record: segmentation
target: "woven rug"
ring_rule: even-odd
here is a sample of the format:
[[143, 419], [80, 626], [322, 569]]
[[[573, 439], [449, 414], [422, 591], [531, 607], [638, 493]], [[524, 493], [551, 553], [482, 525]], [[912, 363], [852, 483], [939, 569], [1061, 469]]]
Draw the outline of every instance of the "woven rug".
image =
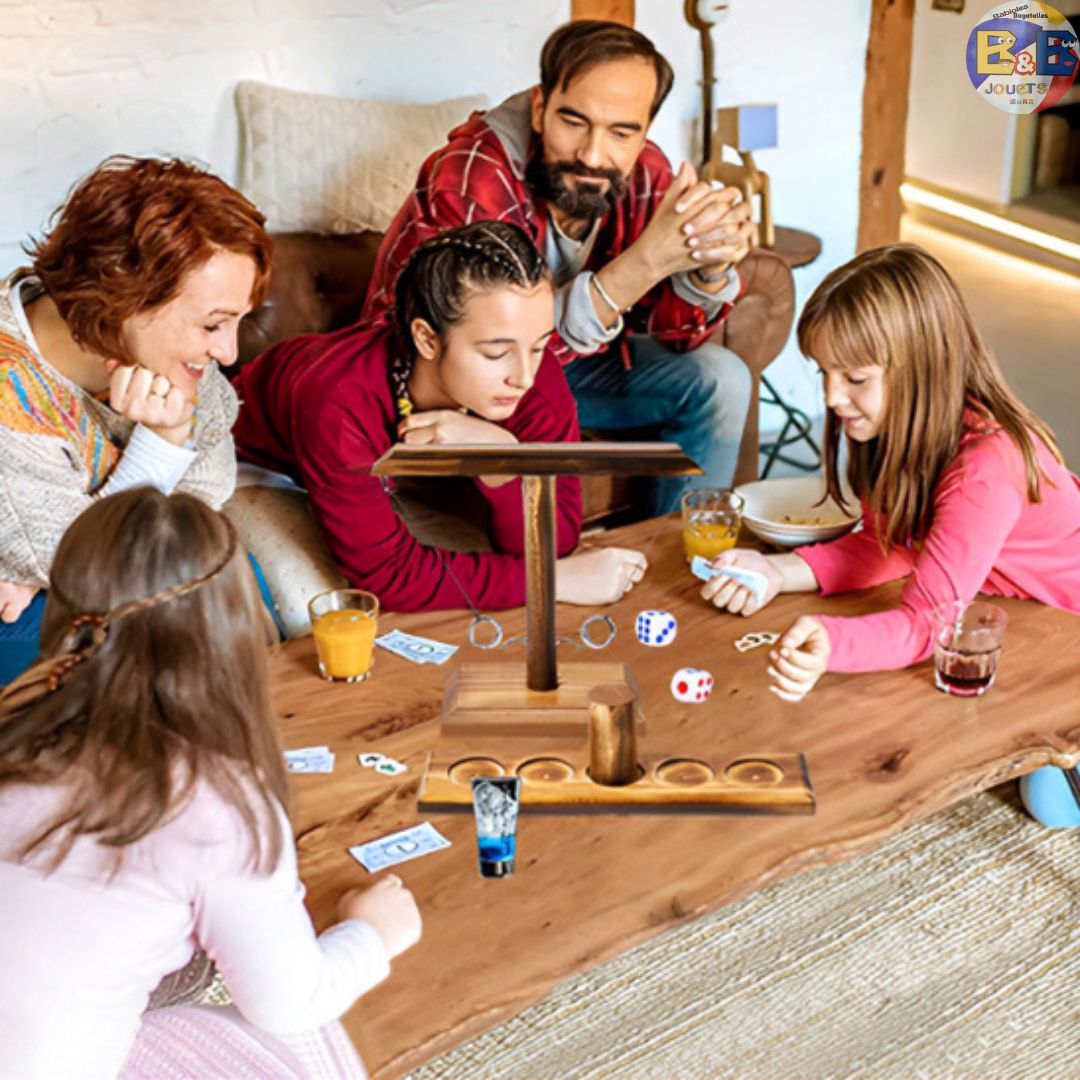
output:
[[819, 1080], [863, 1077], [878, 1080], [1073, 1080], [1080, 1077], [1080, 833], [1046, 831], [1022, 813], [1012, 784], [972, 798], [909, 828], [874, 852], [776, 884], [734, 905], [666, 934], [554, 989], [544, 1000], [514, 1019], [411, 1073], [410, 1080], [513, 1078], [517, 1080], [573, 1080], [577, 1078], [737, 1078], [741, 1080]]

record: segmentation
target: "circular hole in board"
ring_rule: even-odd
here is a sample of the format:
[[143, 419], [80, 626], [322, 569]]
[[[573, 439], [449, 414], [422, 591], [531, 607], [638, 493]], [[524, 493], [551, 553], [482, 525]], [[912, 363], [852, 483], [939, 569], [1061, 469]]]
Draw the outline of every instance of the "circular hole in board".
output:
[[590, 768], [585, 768], [585, 774], [588, 779], [594, 783], [598, 784], [603, 787], [616, 786], [627, 786], [638, 782], [645, 774], [645, 769], [640, 763], [636, 767], [636, 776], [626, 784], [620, 785], [613, 785], [603, 784], [592, 777]]
[[455, 783], [468, 784], [475, 777], [491, 777], [504, 775], [505, 771], [501, 763], [495, 759], [483, 757], [471, 757], [455, 762], [448, 770], [449, 779]]
[[760, 759], [743, 759], [733, 763], [725, 770], [724, 777], [728, 781], [745, 785], [762, 786], [771, 786], [780, 782], [783, 778], [784, 774], [781, 768], [772, 762]]
[[704, 762], [694, 759], [682, 758], [684, 759], [670, 759], [663, 762], [656, 768], [656, 776], [659, 781], [668, 784], [682, 786], [695, 786], [708, 783], [713, 780], [715, 775], [713, 769]]
[[568, 781], [574, 777], [574, 770], [572, 766], [562, 759], [551, 757], [538, 757], [526, 761], [517, 767], [516, 774], [524, 780], [556, 783]]

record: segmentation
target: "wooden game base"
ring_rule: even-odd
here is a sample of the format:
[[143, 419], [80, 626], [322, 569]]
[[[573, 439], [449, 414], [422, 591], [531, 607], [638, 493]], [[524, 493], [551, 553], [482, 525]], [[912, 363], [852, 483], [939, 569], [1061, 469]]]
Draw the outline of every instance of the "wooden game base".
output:
[[677, 753], [643, 752], [640, 758], [641, 776], [631, 784], [615, 787], [594, 783], [588, 776], [588, 753], [584, 742], [546, 742], [541, 750], [534, 740], [515, 739], [489, 743], [486, 751], [481, 740], [438, 744], [419, 789], [418, 808], [422, 811], [472, 811], [471, 781], [474, 776], [517, 775], [522, 778], [520, 811], [544, 813], [697, 813], [814, 814], [816, 806], [804, 755], [776, 753], [744, 756], [723, 761]]
[[[599, 684], [626, 683], [640, 700], [640, 691], [628, 665], [617, 662], [582, 662], [563, 662], [559, 666], [559, 686], [556, 690], [539, 692], [526, 688], [526, 665], [519, 663], [462, 664], [449, 675], [444, 686], [443, 735], [454, 739], [475, 735], [510, 737], [521, 735], [542, 735], [546, 737], [574, 736], [584, 740], [589, 730], [588, 692]], [[644, 718], [639, 709], [637, 716], [637, 730], [640, 736], [645, 730]]]

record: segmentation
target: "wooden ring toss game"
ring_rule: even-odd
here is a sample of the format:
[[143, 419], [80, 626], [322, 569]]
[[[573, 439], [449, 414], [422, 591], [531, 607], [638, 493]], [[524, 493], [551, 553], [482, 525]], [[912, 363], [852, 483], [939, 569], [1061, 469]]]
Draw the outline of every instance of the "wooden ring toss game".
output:
[[440, 735], [419, 792], [420, 810], [469, 810], [472, 804], [471, 780], [474, 776], [516, 775], [522, 777], [521, 809], [568, 813], [594, 811], [814, 813], [814, 800], [802, 755], [756, 755], [726, 762], [701, 760], [673, 747], [660, 754], [642, 744], [645, 732], [640, 693], [628, 664], [585, 660], [564, 664], [561, 679], [556, 658], [555, 581], [555, 478], [561, 474], [692, 475], [702, 472], [674, 443], [588, 443], [415, 445], [397, 444], [371, 467], [373, 476], [521, 476], [523, 480], [527, 595], [526, 614], [526, 664], [504, 663], [462, 664], [446, 679]]

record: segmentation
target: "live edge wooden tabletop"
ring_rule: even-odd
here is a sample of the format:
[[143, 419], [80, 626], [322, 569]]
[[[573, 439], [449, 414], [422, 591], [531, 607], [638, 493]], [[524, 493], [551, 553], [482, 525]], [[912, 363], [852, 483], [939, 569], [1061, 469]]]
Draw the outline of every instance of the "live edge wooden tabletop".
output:
[[[954, 699], [934, 690], [931, 661], [898, 672], [825, 677], [804, 702], [790, 705], [768, 692], [767, 647], [739, 654], [732, 642], [750, 629], [782, 631], [801, 612], [857, 614], [883, 607], [896, 597], [896, 586], [829, 600], [810, 594], [783, 596], [751, 619], [719, 613], [700, 600], [682, 553], [678, 520], [637, 524], [605, 535], [604, 542], [645, 549], [651, 563], [647, 576], [621, 603], [606, 609], [619, 627], [615, 643], [598, 654], [559, 646], [559, 659], [629, 662], [642, 691], [646, 719], [645, 750], [660, 741], [689, 755], [730, 759], [770, 753], [805, 753], [818, 807], [815, 816], [521, 816], [515, 876], [495, 881], [478, 876], [474, 822], [469, 814], [427, 814], [453, 847], [402, 865], [397, 871], [417, 898], [424, 922], [423, 941], [394, 962], [390, 978], [359, 1001], [344, 1021], [372, 1074], [394, 1077], [511, 1016], [542, 997], [556, 983], [685, 920], [699, 916], [775, 880], [869, 850], [913, 821], [974, 792], [1049, 763], [1064, 766], [1080, 761], [1080, 617], [1030, 602], [1002, 601], [1010, 620], [996, 684], [983, 699]], [[286, 748], [328, 744], [338, 755], [333, 774], [294, 777], [292, 813], [309, 906], [320, 929], [332, 921], [335, 901], [345, 889], [375, 880], [347, 854], [347, 848], [417, 822], [416, 794], [424, 759], [437, 734], [444, 680], [455, 662], [525, 661], [521, 646], [486, 654], [468, 646], [466, 612], [383, 616], [379, 632], [398, 627], [462, 646], [448, 664], [417, 666], [379, 649], [372, 678], [360, 685], [328, 684], [317, 676], [312, 638], [291, 641], [274, 659], [275, 694]], [[634, 639], [634, 616], [642, 609], [666, 609], [678, 617], [677, 639], [667, 648], [647, 648]], [[716, 678], [712, 697], [704, 704], [679, 704], [668, 690], [672, 674], [683, 665], [707, 668]], [[406, 762], [409, 771], [391, 779], [359, 766], [357, 754], [373, 749]], [[559, 605], [558, 633], [573, 634], [590, 610]], [[523, 632], [524, 612], [499, 614], [509, 634]]]

